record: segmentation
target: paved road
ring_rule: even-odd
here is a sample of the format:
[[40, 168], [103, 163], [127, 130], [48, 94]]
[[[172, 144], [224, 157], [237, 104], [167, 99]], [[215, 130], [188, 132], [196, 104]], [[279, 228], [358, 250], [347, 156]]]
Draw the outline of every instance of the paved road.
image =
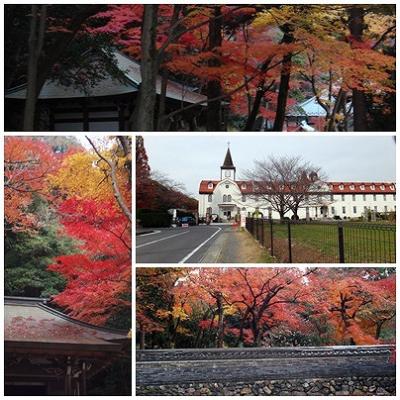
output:
[[198, 263], [202, 261], [210, 247], [225, 229], [229, 229], [230, 225], [213, 225], [211, 226], [202, 225], [186, 228], [169, 228], [159, 229], [151, 234], [136, 236], [136, 263]]

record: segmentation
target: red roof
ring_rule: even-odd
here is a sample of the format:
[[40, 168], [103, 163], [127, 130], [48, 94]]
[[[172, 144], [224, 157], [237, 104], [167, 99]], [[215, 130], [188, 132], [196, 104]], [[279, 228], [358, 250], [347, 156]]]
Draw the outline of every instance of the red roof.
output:
[[388, 194], [386, 193], [396, 194], [396, 187], [395, 183], [391, 182], [328, 182], [330, 189], [331, 193], [336, 194], [344, 194], [348, 193], [355, 194], [377, 194], [381, 193]]
[[[377, 194], [381, 193], [386, 194], [396, 194], [396, 188], [395, 183], [391, 182], [327, 182], [330, 189], [329, 193], [336, 194]], [[212, 194], [215, 188], [221, 181], [219, 180], [204, 180], [200, 182], [199, 194]], [[252, 192], [253, 183], [249, 181], [235, 181], [244, 195]]]
[[[199, 194], [212, 194], [215, 188], [219, 182], [222, 182], [219, 180], [204, 180], [200, 182]], [[239, 187], [242, 193], [244, 194], [251, 193], [252, 191], [252, 182], [246, 181], [235, 181], [235, 182]], [[212, 188], [211, 186], [212, 183]]]

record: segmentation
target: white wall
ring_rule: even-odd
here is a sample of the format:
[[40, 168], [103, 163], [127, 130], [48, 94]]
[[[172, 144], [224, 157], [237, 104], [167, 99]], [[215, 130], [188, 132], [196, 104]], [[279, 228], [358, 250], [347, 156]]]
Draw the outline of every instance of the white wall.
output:
[[[375, 201], [373, 194], [365, 194], [365, 201], [362, 194], [355, 194], [355, 201], [352, 194], [343, 194], [344, 198], [342, 201], [342, 195], [338, 194], [333, 195], [333, 201], [330, 196], [324, 199], [328, 208], [327, 217], [332, 218], [336, 215], [343, 219], [345, 218], [355, 218], [363, 216], [366, 207], [373, 211], [381, 213], [395, 211], [396, 207], [395, 195], [391, 194], [386, 194], [386, 201], [383, 194], [377, 192]], [[241, 209], [245, 208], [246, 215], [253, 213], [258, 207], [266, 218], [269, 214], [268, 210], [269, 206], [266, 202], [257, 202], [246, 195], [246, 201], [243, 202], [241, 191], [236, 183], [229, 179], [223, 179], [215, 188], [212, 197], [212, 202], [207, 201], [209, 195], [205, 194], [199, 195], [199, 218], [206, 217], [207, 207], [212, 207], [213, 214], [218, 214], [218, 204], [223, 203], [223, 194], [231, 195], [232, 199], [232, 203]], [[323, 217], [320, 211], [320, 207], [309, 207], [309, 214], [312, 219], [318, 218], [319, 219]], [[299, 209], [299, 218], [306, 218], [306, 208]], [[279, 214], [273, 210], [272, 216], [275, 220], [279, 218]], [[294, 214], [290, 211], [285, 215], [289, 218]], [[229, 189], [224, 186], [229, 184]], [[355, 213], [353, 207], [357, 207]], [[232, 212], [232, 217], [236, 214]], [[331, 208], [334, 207], [334, 212]]]

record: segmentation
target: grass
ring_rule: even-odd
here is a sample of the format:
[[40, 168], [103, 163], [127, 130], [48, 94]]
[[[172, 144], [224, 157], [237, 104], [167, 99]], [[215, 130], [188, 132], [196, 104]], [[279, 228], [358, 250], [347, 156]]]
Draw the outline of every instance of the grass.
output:
[[[395, 245], [396, 237], [395, 230], [387, 229], [383, 226], [375, 229], [372, 225], [354, 226], [344, 224], [344, 238], [345, 262], [362, 263], [391, 263], [395, 262]], [[292, 262], [339, 262], [338, 235], [338, 229], [336, 224], [291, 224], [292, 250]], [[287, 224], [276, 224], [273, 226], [274, 234], [274, 253], [280, 261], [288, 262], [288, 245], [287, 241], [288, 229]], [[268, 237], [266, 240], [266, 247], [270, 242], [269, 235], [266, 230]]]

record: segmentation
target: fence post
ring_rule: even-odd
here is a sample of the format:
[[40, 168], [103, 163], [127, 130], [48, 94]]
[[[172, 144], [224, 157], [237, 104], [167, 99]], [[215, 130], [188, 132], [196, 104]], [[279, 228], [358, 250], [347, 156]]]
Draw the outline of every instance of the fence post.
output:
[[342, 223], [338, 223], [338, 238], [339, 256], [339, 262], [341, 263], [345, 263], [344, 244], [344, 231]]
[[290, 220], [287, 222], [288, 226], [288, 243], [289, 259], [289, 263], [292, 263], [292, 256], [291, 239], [291, 227]]
[[261, 218], [261, 244], [264, 248], [265, 246], [265, 242], [264, 225], [264, 220], [265, 219]]
[[270, 220], [270, 245], [271, 249], [270, 252], [271, 256], [274, 256], [273, 238], [273, 221], [271, 217]]

